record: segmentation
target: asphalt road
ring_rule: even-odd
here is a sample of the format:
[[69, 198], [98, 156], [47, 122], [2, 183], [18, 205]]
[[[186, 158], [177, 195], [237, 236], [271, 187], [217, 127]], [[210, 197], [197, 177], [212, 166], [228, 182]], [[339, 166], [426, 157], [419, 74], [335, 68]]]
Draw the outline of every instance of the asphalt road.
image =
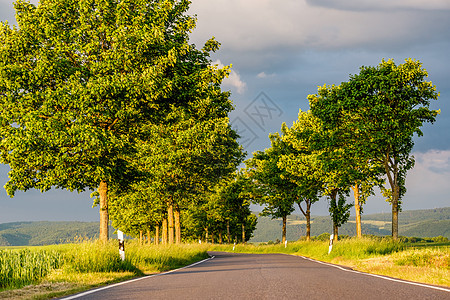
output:
[[322, 263], [300, 257], [278, 254], [236, 254], [216, 252], [211, 252], [214, 258], [191, 267], [156, 276], [151, 276], [76, 295], [65, 299], [77, 299], [81, 300], [102, 299], [114, 300], [119, 299], [261, 299], [382, 299], [450, 299], [450, 289], [428, 286], [387, 278], [383, 278], [353, 271], [349, 269]]

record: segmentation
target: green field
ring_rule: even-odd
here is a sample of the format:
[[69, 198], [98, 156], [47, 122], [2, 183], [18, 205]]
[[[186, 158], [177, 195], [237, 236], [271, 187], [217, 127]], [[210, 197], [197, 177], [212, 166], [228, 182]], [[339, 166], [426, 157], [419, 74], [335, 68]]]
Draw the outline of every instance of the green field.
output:
[[[341, 239], [334, 245], [332, 253], [328, 255], [328, 242], [331, 223], [328, 217], [314, 217], [312, 224], [313, 242], [301, 241], [305, 228], [305, 219], [295, 215], [289, 217], [287, 230], [289, 243], [287, 247], [276, 243], [276, 239], [281, 239], [281, 221], [261, 216], [251, 244], [238, 244], [233, 251], [233, 245], [189, 245], [169, 246], [139, 245], [137, 241], [127, 241], [126, 252], [127, 259], [123, 262], [119, 259], [117, 241], [113, 240], [105, 244], [94, 241], [98, 233], [98, 222], [21, 222], [0, 224], [0, 298], [13, 299], [43, 299], [70, 294], [97, 286], [112, 283], [147, 274], [178, 268], [207, 257], [207, 250], [261, 253], [283, 253], [306, 256], [323, 261], [350, 266], [357, 270], [438, 285], [450, 286], [450, 244], [448, 240], [450, 227], [450, 208], [402, 212], [400, 216], [400, 232], [402, 236], [398, 242], [394, 242], [388, 237], [381, 237], [391, 234], [385, 229], [390, 227], [390, 214], [363, 215], [363, 231], [366, 237], [361, 240], [347, 237], [353, 235], [355, 224], [351, 220], [340, 229]], [[28, 246], [53, 244], [49, 246]]]
[[37, 292], [35, 296], [46, 298], [50, 296], [60, 296], [97, 286], [124, 280], [138, 276], [165, 271], [181, 267], [208, 257], [207, 252], [207, 245], [185, 245], [159, 246], [139, 245], [137, 241], [128, 241], [126, 247], [126, 260], [121, 262], [116, 241], [111, 241], [105, 244], [97, 241], [85, 241], [75, 244], [68, 244], [33, 247], [4, 247], [0, 252], [0, 298], [8, 298], [17, 299], [30, 293], [28, 289], [31, 284]]

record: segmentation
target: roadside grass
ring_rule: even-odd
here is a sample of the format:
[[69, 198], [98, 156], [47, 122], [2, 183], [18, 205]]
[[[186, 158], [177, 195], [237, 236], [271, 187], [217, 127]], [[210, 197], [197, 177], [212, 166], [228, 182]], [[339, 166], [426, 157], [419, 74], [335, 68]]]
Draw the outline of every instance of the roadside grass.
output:
[[237, 244], [233, 249], [233, 245], [211, 245], [209, 251], [222, 251], [242, 253], [282, 253], [303, 256], [318, 260], [350, 267], [355, 270], [429, 284], [439, 285], [450, 287], [450, 247], [446, 244], [431, 243], [427, 246], [423, 245], [419, 248], [414, 248], [402, 242], [397, 242], [389, 238], [365, 237], [361, 239], [353, 238], [343, 239], [334, 244], [331, 253], [328, 255], [329, 244], [325, 241], [307, 241], [288, 242], [287, 247], [281, 244], [267, 245]]
[[[116, 240], [105, 243], [94, 241], [81, 241], [77, 243], [47, 246], [11, 248], [0, 250], [0, 299], [46, 299], [68, 295], [92, 288], [125, 280], [140, 276], [169, 270], [184, 266], [208, 257], [207, 251], [222, 251], [242, 253], [283, 253], [308, 257], [322, 261], [348, 266], [356, 270], [419, 282], [450, 287], [450, 242], [433, 242], [426, 244], [395, 242], [390, 238], [366, 237], [361, 239], [353, 238], [345, 238], [334, 244], [332, 251], [328, 255], [328, 241], [321, 240], [289, 242], [286, 247], [281, 244], [241, 244], [233, 245], [189, 244], [167, 246], [139, 245], [138, 241], [127, 241], [125, 248], [126, 260], [122, 262], [118, 254], [118, 246]], [[17, 282], [10, 278], [20, 278]], [[20, 274], [27, 274], [29, 279], [25, 280], [26, 276]]]
[[[105, 243], [97, 241], [83, 241], [78, 243], [35, 247], [6, 250], [0, 250], [0, 299], [45, 299], [67, 295], [95, 287], [130, 279], [134, 277], [170, 270], [184, 266], [208, 257], [207, 250], [207, 245], [175, 245], [169, 246], [139, 245], [138, 241], [127, 241], [125, 248], [126, 257], [125, 261], [121, 261], [118, 251], [118, 246], [116, 240]], [[43, 257], [43, 260], [31, 260], [35, 257]], [[23, 274], [35, 274], [25, 278]], [[34, 272], [36, 268], [39, 272]]]

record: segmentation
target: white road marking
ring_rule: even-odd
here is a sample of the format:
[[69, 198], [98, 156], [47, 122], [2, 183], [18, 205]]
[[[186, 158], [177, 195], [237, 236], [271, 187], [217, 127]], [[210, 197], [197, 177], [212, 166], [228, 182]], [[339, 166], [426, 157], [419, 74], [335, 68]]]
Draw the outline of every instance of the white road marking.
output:
[[172, 273], [181, 270], [192, 267], [215, 258], [215, 256], [211, 257], [203, 260], [184, 267], [177, 269], [176, 269], [162, 273], [160, 273], [148, 276], [145, 276], [130, 280], [114, 284], [91, 290], [78, 294], [64, 298], [60, 299], [63, 300], [69, 300], [74, 299], [88, 295], [94, 293], [101, 291], [118, 286], [146, 279], [153, 277], [160, 276]]
[[341, 266], [336, 265], [316, 260], [307, 257], [301, 256], [293, 255], [291, 256], [295, 256], [318, 263], [337, 268], [343, 271], [356, 273], [358, 274], [370, 276], [379, 278], [395, 282], [403, 283], [413, 285], [429, 288], [444, 291], [450, 293], [450, 289], [447, 288], [434, 286], [425, 284], [407, 281], [399, 279], [392, 278], [380, 275], [372, 274], [353, 270], [341, 267]]

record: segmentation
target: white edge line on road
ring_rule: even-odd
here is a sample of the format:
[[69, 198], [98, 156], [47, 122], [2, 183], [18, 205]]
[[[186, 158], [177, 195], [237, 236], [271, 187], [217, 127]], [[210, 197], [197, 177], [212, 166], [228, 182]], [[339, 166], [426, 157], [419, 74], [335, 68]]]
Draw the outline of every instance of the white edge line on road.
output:
[[294, 255], [293, 256], [301, 257], [301, 258], [315, 262], [329, 266], [337, 268], [343, 271], [356, 273], [359, 274], [375, 277], [387, 280], [397, 282], [429, 288], [443, 291], [448, 292], [450, 293], [450, 289], [424, 284], [397, 279], [384, 276], [380, 275], [373, 274], [357, 271], [350, 269], [345, 268], [340, 266], [324, 262], [312, 259], [307, 257]]
[[162, 273], [155, 274], [153, 275], [145, 276], [130, 280], [125, 281], [95, 289], [84, 292], [78, 294], [63, 298], [60, 299], [62, 300], [69, 300], [74, 299], [88, 295], [94, 293], [111, 288], [122, 285], [146, 279], [153, 277], [160, 276], [172, 273], [181, 270], [192, 267], [196, 265], [200, 264], [215, 258], [215, 256], [210, 256], [212, 257], [203, 260], [184, 267], [172, 270]]

